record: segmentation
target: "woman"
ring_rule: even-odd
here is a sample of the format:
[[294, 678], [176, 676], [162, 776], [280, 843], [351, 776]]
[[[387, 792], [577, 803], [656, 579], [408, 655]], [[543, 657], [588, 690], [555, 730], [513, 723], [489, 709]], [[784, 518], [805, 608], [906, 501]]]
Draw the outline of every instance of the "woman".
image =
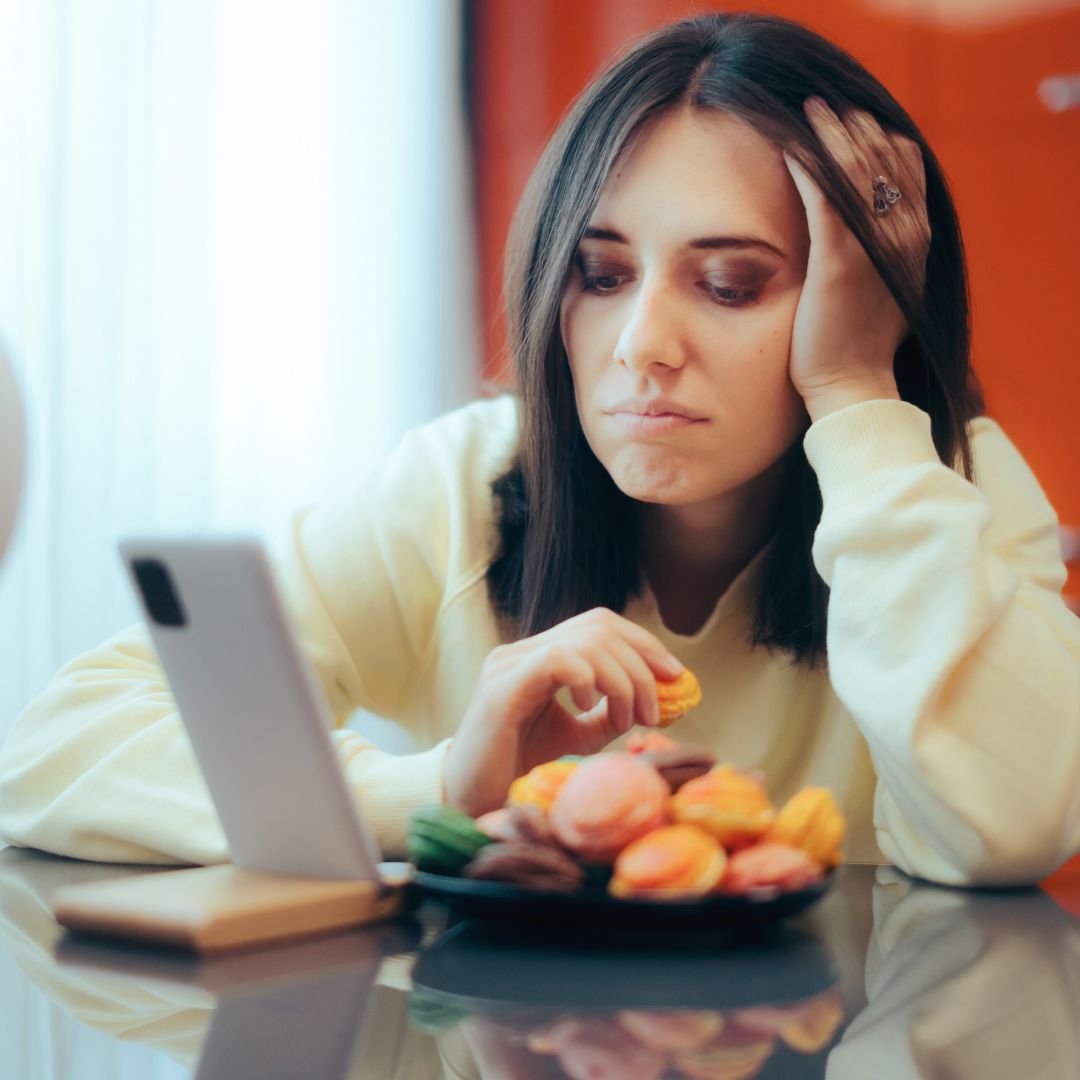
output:
[[[671, 25], [646, 38], [585, 89], [547, 147], [515, 219], [508, 264], [509, 328], [521, 397], [474, 404], [413, 433], [394, 456], [346, 494], [297, 517], [279, 555], [278, 572], [296, 628], [341, 721], [357, 706], [400, 720], [427, 750], [394, 758], [349, 730], [335, 734], [345, 771], [389, 858], [400, 852], [410, 811], [440, 798], [475, 814], [500, 804], [513, 777], [561, 753], [592, 753], [655, 721], [655, 680], [689, 664], [701, 678], [705, 700], [674, 732], [740, 765], [764, 768], [777, 800], [808, 782], [831, 787], [850, 818], [849, 860], [894, 863], [912, 873], [951, 884], [1033, 881], [1080, 848], [1080, 623], [1064, 607], [1055, 515], [1020, 456], [980, 407], [968, 366], [967, 290], [957, 220], [939, 166], [908, 116], [855, 60], [801, 26], [767, 16], [714, 14]], [[93, 859], [219, 861], [228, 852], [145, 634], [133, 628], [69, 665], [17, 722], [0, 760], [0, 827], [12, 841]]]

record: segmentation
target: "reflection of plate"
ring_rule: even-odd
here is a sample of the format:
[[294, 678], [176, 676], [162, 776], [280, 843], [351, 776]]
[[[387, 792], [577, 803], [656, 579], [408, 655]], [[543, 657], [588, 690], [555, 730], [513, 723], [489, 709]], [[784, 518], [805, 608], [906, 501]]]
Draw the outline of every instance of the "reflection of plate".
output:
[[481, 881], [416, 871], [413, 883], [428, 894], [450, 903], [460, 914], [490, 920], [528, 924], [591, 925], [615, 928], [644, 927], [654, 930], [730, 930], [752, 928], [797, 914], [821, 898], [831, 885], [832, 875], [810, 888], [785, 893], [763, 892], [756, 896], [736, 896], [717, 894], [695, 899], [654, 901], [612, 898], [602, 886], [587, 886], [573, 893], [544, 892], [499, 882]]
[[458, 923], [420, 951], [412, 973], [413, 986], [429, 1004], [469, 1013], [496, 1013], [519, 1008], [598, 1012], [627, 1008], [725, 1009], [803, 1001], [831, 987], [836, 978], [828, 951], [815, 937], [786, 926], [766, 935], [751, 935], [710, 949], [711, 939], [696, 934], [682, 940], [693, 947], [676, 948], [639, 931], [613, 942], [592, 932], [580, 940], [561, 935], [536, 938], [512, 931], [508, 925], [469, 920]]

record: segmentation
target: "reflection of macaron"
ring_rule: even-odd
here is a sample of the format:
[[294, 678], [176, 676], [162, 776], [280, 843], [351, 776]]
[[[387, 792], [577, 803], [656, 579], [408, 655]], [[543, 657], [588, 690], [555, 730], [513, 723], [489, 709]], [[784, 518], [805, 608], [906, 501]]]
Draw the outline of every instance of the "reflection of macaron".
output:
[[794, 1050], [804, 1053], [815, 1053], [832, 1041], [844, 1018], [843, 996], [834, 988], [819, 995], [804, 1003], [793, 1021], [781, 1030], [780, 1035], [783, 1041]]
[[613, 752], [595, 755], [581, 762], [560, 788], [550, 807], [549, 820], [557, 840], [589, 862], [608, 864], [631, 841], [665, 822], [669, 787], [652, 766], [627, 753]]
[[695, 826], [678, 824], [658, 828], [632, 842], [619, 854], [614, 867], [614, 875], [609, 885], [609, 892], [614, 896], [623, 898], [640, 896], [652, 899], [683, 899], [704, 895], [714, 890], [722, 879], [727, 859], [724, 850], [714, 838]]
[[734, 1020], [744, 1028], [770, 1036], [778, 1036], [794, 1050], [804, 1053], [816, 1053], [831, 1041], [844, 1017], [843, 996], [835, 986], [815, 997], [787, 1005], [755, 1006], [737, 1010], [732, 1015]]
[[698, 1051], [676, 1054], [672, 1063], [683, 1075], [701, 1080], [748, 1080], [760, 1072], [774, 1052], [776, 1040], [742, 1028], [737, 1024], [728, 1021], [715, 1041]]
[[643, 1010], [621, 1010], [617, 1015], [618, 1023], [644, 1046], [665, 1053], [693, 1051], [706, 1045], [714, 1040], [724, 1025], [724, 1017], [720, 1012], [712, 1011], [658, 1009], [653, 1011]]
[[752, 843], [765, 832], [773, 820], [774, 812], [765, 788], [757, 777], [727, 765], [720, 765], [704, 775], [687, 782], [670, 799], [671, 816], [677, 821], [697, 825], [714, 836], [728, 850]]
[[550, 846], [515, 841], [490, 843], [463, 869], [463, 876], [477, 880], [499, 881], [529, 888], [560, 892], [573, 892], [584, 882], [584, 869], [564, 852]]
[[684, 667], [679, 676], [672, 680], [657, 680], [656, 685], [660, 719], [659, 727], [669, 726], [691, 709], [697, 706], [702, 701], [702, 691], [697, 678], [688, 667]]
[[664, 1073], [667, 1063], [665, 1056], [627, 1037], [626, 1031], [615, 1022], [604, 1017], [571, 1016], [558, 1021], [547, 1034], [564, 1074], [573, 1078], [617, 1078], [621, 1080], [659, 1080]]
[[792, 891], [808, 887], [821, 880], [823, 873], [821, 866], [804, 851], [777, 843], [760, 843], [737, 852], [729, 859], [722, 887], [725, 892], [744, 894], [760, 889], [774, 888], [783, 891]]

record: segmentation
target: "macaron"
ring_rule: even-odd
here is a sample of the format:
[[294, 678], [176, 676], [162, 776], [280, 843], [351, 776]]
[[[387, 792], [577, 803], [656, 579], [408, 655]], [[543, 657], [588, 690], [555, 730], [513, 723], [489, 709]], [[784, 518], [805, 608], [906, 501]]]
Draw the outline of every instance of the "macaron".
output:
[[758, 777], [725, 764], [683, 784], [670, 800], [670, 812], [674, 821], [697, 825], [711, 834], [729, 851], [754, 842], [770, 827], [775, 815], [765, 787]]
[[776, 889], [782, 892], [799, 890], [815, 884], [823, 878], [823, 871], [820, 865], [804, 851], [780, 843], [760, 843], [740, 850], [729, 858], [722, 884], [723, 892], [745, 894], [762, 889]]
[[690, 668], [684, 667], [681, 673], [673, 680], [656, 680], [656, 685], [659, 708], [659, 727], [668, 727], [702, 701], [702, 691], [698, 679]]
[[595, 755], [580, 763], [559, 789], [550, 807], [549, 818], [556, 840], [587, 861], [609, 865], [623, 848], [638, 837], [665, 823], [669, 787], [652, 766], [629, 753], [611, 752]]
[[555, 842], [546, 813], [537, 805], [530, 803], [516, 805], [508, 805], [489, 812], [476, 819], [477, 828], [495, 841], [518, 841], [543, 844], [554, 844]]
[[471, 817], [445, 804], [434, 804], [417, 809], [409, 822], [406, 839], [406, 853], [409, 860], [421, 871], [456, 876], [481, 848], [491, 843], [491, 838], [482, 832]]
[[724, 876], [727, 856], [715, 838], [694, 825], [678, 824], [658, 828], [630, 843], [617, 857], [608, 892], [619, 898], [644, 897], [651, 899], [684, 899], [708, 894], [716, 888]]
[[684, 784], [711, 771], [716, 763], [715, 756], [705, 750], [675, 743], [672, 747], [645, 750], [640, 753], [641, 758], [653, 765], [668, 784], [672, 793], [677, 792]]
[[841, 861], [841, 845], [846, 827], [845, 817], [828, 789], [809, 786], [803, 788], [783, 805], [762, 841], [774, 841], [802, 849], [824, 867], [833, 867]]
[[507, 802], [512, 805], [532, 804], [545, 811], [549, 809], [555, 796], [565, 781], [579, 766], [579, 760], [561, 758], [535, 766], [527, 773], [513, 781], [509, 789]]
[[636, 728], [629, 734], [624, 749], [631, 754], [639, 754], [649, 751], [665, 749], [674, 749], [679, 745], [675, 740], [659, 731], [652, 729], [641, 730]]
[[492, 843], [480, 850], [477, 855], [463, 870], [463, 876], [476, 880], [498, 881], [533, 889], [554, 892], [574, 892], [584, 883], [584, 869], [565, 853], [548, 845], [514, 841]]

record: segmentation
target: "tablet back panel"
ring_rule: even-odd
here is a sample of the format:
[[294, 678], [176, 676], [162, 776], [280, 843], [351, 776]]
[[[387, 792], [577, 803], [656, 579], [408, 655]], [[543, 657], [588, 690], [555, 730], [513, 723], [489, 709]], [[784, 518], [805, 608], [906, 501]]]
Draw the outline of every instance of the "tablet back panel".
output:
[[323, 690], [294, 640], [261, 543], [253, 538], [124, 540], [118, 545], [143, 609], [147, 625], [227, 837], [233, 862], [240, 867], [320, 878], [377, 880], [378, 845], [351, 796], [328, 733], [333, 721]]

